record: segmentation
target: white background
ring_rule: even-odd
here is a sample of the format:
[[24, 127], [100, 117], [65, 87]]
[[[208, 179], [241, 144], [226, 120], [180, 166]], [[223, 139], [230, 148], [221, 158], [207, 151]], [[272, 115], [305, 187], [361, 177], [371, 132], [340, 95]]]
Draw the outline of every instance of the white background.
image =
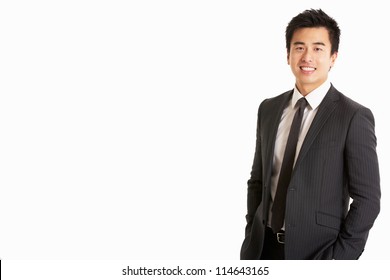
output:
[[263, 99], [274, 96], [292, 88], [295, 81], [286, 60], [284, 30], [292, 17], [308, 8], [321, 8], [338, 21], [342, 32], [338, 59], [329, 77], [338, 90], [370, 108], [375, 115], [382, 188], [382, 209], [369, 237], [362, 260], [387, 260], [389, 249], [387, 223], [389, 216], [388, 190], [389, 172], [388, 96], [389, 80], [389, 25], [386, 1], [214, 1], [135, 1], [101, 0], [41, 1], [1, 1], [0, 9], [0, 258], [8, 260], [29, 259], [114, 260], [118, 259], [139, 260], [237, 260], [244, 235], [246, 207], [246, 188], [254, 153], [257, 107]]

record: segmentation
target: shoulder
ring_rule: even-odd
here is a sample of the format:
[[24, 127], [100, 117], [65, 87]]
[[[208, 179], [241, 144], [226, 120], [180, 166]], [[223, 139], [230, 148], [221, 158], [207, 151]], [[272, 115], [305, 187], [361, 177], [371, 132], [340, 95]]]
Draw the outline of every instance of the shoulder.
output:
[[343, 111], [342, 115], [345, 116], [349, 115], [352, 119], [358, 116], [364, 116], [367, 118], [371, 119], [373, 122], [374, 118], [372, 111], [369, 108], [362, 104], [356, 101], [339, 91], [332, 85], [328, 93], [329, 94], [330, 94], [332, 99], [337, 102], [339, 110]]
[[361, 111], [372, 111], [364, 105], [356, 101], [344, 94], [338, 90], [332, 85], [331, 84], [331, 88], [330, 88], [328, 93], [334, 101], [337, 101], [340, 106], [345, 110], [349, 110], [354, 112]]
[[285, 92], [283, 92], [283, 93], [273, 97], [264, 99], [260, 104], [259, 108], [259, 112], [261, 110], [275, 110], [275, 109], [280, 107], [281, 106], [285, 106], [286, 104], [290, 99], [293, 92], [293, 90], [289, 90]]

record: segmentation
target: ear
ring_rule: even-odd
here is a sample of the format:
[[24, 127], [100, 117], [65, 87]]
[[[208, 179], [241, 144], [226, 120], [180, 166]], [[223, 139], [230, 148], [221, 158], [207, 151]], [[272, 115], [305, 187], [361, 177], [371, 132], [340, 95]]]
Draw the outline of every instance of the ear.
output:
[[289, 57], [290, 57], [288, 49], [286, 49], [287, 51], [287, 64], [290, 65], [289, 61]]
[[338, 52], [335, 52], [335, 53], [331, 55], [331, 67], [333, 67], [338, 56]]

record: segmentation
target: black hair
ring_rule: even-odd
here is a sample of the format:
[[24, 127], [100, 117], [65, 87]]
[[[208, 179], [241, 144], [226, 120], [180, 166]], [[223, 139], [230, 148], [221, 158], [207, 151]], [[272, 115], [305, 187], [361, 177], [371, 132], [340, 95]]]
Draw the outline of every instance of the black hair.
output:
[[321, 27], [325, 27], [327, 30], [329, 35], [329, 39], [331, 43], [331, 55], [338, 51], [339, 44], [340, 38], [340, 29], [336, 21], [320, 9], [310, 9], [304, 11], [293, 18], [289, 23], [286, 29], [286, 47], [288, 52], [290, 52], [290, 47], [292, 38], [295, 31], [301, 28]]

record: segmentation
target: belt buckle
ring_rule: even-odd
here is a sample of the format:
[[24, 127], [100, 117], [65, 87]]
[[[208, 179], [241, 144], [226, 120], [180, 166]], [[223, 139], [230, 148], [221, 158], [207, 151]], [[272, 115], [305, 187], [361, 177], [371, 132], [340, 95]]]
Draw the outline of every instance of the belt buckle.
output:
[[278, 243], [284, 244], [285, 242], [284, 243], [285, 237], [285, 233], [278, 233], [276, 234]]

